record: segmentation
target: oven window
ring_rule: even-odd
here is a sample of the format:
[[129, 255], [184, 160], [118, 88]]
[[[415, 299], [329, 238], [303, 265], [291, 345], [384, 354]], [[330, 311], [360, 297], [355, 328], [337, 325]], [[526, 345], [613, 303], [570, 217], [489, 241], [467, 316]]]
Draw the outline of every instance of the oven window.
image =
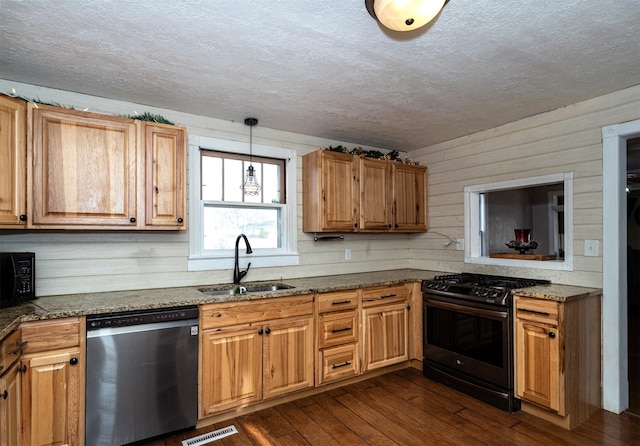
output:
[[497, 320], [471, 314], [428, 306], [426, 326], [427, 343], [445, 350], [502, 368], [505, 364], [504, 351], [503, 324], [506, 320]]

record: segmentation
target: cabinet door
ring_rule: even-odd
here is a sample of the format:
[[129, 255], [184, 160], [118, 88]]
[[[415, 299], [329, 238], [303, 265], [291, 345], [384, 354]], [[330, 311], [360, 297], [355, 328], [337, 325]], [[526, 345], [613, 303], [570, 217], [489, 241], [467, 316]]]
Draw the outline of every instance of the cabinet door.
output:
[[564, 405], [561, 405], [560, 378], [560, 369], [561, 365], [560, 350], [561, 335], [556, 327], [544, 325], [516, 319], [516, 395], [523, 400], [531, 402], [541, 406], [558, 412], [564, 416]]
[[26, 367], [26, 371], [21, 378], [23, 434], [23, 444], [40, 446], [51, 445], [82, 445], [84, 441], [81, 420], [84, 420], [84, 413], [81, 409], [81, 381], [84, 377], [84, 370], [78, 358], [81, 358], [79, 349], [71, 349], [33, 355], [23, 359], [22, 365]]
[[173, 126], [144, 122], [137, 123], [142, 129], [140, 138], [144, 140], [145, 172], [145, 180], [144, 184], [145, 196], [145, 226], [150, 226], [146, 229], [186, 229], [185, 219], [186, 215], [186, 146], [185, 129]]
[[0, 95], [0, 228], [20, 228], [26, 226], [26, 167], [27, 163], [26, 144], [26, 102]]
[[264, 399], [314, 386], [313, 318], [301, 318], [303, 319], [288, 320], [272, 322], [265, 325], [264, 344], [264, 368], [263, 372], [264, 386]]
[[259, 334], [259, 327], [225, 328], [203, 331], [201, 342], [200, 417], [212, 414], [219, 411], [246, 404], [260, 400], [262, 395], [262, 338]]
[[408, 360], [408, 309], [405, 303], [368, 308], [363, 313], [365, 364], [365, 371], [382, 367]]
[[32, 109], [32, 133], [33, 155], [32, 170], [29, 176], [33, 188], [32, 207], [33, 217], [28, 226], [52, 228], [106, 228], [128, 229], [137, 227], [137, 167], [139, 163], [137, 156], [135, 123], [131, 120], [51, 107], [43, 105]]
[[370, 230], [387, 231], [392, 229], [392, 220], [391, 216], [392, 202], [391, 169], [389, 162], [365, 158], [360, 158], [359, 161], [360, 221], [360, 230]]
[[323, 231], [354, 231], [357, 227], [358, 204], [356, 192], [356, 180], [357, 158], [350, 155], [324, 151], [320, 153], [322, 157], [321, 170], [322, 188], [321, 192], [322, 196], [313, 198], [320, 201], [323, 209], [321, 213]]
[[427, 230], [427, 172], [425, 167], [396, 163], [391, 165], [393, 166], [394, 216], [394, 229], [399, 231], [412, 232], [423, 232]]
[[20, 375], [17, 362], [13, 367], [6, 372], [0, 379], [0, 446], [21, 446], [21, 415], [20, 392]]

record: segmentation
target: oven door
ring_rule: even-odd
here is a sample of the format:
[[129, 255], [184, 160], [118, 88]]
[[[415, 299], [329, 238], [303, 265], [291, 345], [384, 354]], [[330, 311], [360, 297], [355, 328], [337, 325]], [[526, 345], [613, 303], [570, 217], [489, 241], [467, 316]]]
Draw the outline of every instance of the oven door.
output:
[[512, 345], [510, 308], [493, 306], [451, 298], [425, 294], [423, 298], [424, 308], [424, 353], [426, 361], [444, 366], [451, 370], [494, 384], [505, 389], [513, 389], [512, 360], [510, 354]]

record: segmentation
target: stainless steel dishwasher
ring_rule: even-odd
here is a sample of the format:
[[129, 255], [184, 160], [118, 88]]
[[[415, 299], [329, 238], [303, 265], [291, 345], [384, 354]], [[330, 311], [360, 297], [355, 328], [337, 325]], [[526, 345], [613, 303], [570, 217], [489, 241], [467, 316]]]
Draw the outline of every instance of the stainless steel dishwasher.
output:
[[198, 307], [179, 308], [87, 316], [86, 395], [86, 446], [119, 446], [195, 426], [197, 417]]

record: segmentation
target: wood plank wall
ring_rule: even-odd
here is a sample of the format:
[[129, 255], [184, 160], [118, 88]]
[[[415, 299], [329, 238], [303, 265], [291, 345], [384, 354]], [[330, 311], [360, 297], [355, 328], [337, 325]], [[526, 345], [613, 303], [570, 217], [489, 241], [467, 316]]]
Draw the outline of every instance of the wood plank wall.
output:
[[[640, 86], [637, 86], [495, 128], [412, 152], [411, 156], [429, 167], [429, 221], [431, 236], [421, 237], [410, 249], [410, 266], [434, 270], [480, 272], [550, 279], [554, 282], [593, 287], [602, 287], [602, 154], [601, 131], [602, 127], [640, 118]], [[455, 244], [444, 248], [444, 238], [433, 233], [439, 232], [455, 238], [464, 238], [464, 204], [463, 187], [468, 186], [570, 171], [574, 172], [574, 271], [554, 271], [464, 264], [464, 252], [455, 250]], [[599, 257], [584, 257], [584, 239], [600, 240]]]
[[[488, 268], [463, 264], [463, 252], [455, 250], [455, 244], [443, 247], [444, 238], [433, 231], [463, 238], [463, 186], [573, 169], [575, 181], [575, 253], [581, 253], [583, 239], [602, 239], [601, 127], [638, 118], [639, 86], [504, 126], [410, 153], [410, 157], [429, 167], [429, 233], [403, 235], [367, 234], [345, 235], [345, 241], [313, 242], [313, 234], [302, 233], [301, 159], [298, 160], [298, 246], [300, 265], [291, 267], [252, 269], [246, 280], [270, 280], [405, 268], [409, 267], [439, 271], [469, 271]], [[37, 294], [41, 296], [61, 294], [227, 283], [232, 281], [232, 265], [225, 271], [187, 272], [188, 233], [96, 233], [34, 232], [20, 233], [0, 230], [0, 251], [35, 251], [37, 259]], [[0, 92], [10, 92], [14, 87], [18, 94], [98, 112], [121, 114], [150, 111], [187, 127], [190, 134], [248, 142], [248, 134], [243, 124], [30, 85], [0, 79]], [[254, 143], [296, 150], [299, 157], [321, 147], [340, 144], [357, 147], [358, 142], [336, 141], [262, 128], [254, 136]], [[533, 277], [547, 277], [557, 282], [601, 287], [601, 257], [585, 258], [580, 256], [576, 258], [574, 272], [530, 272]], [[344, 261], [344, 249], [352, 249], [352, 261]], [[493, 273], [524, 275], [503, 269]]]

